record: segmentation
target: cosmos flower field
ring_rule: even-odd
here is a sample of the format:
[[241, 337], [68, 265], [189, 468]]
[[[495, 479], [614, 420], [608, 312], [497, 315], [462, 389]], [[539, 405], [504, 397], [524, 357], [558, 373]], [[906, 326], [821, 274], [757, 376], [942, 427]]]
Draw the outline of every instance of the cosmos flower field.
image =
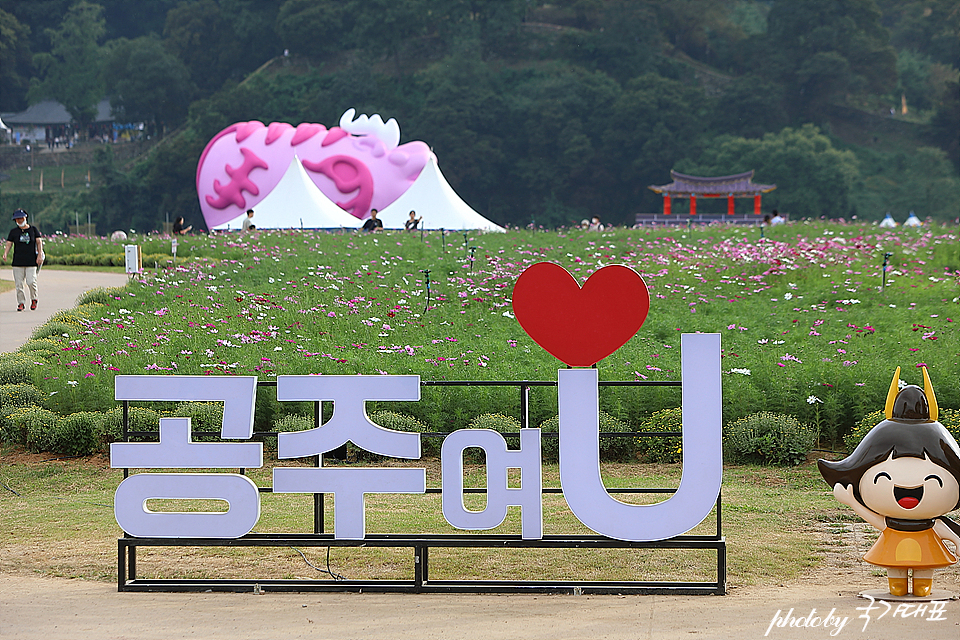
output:
[[[137, 243], [147, 256], [145, 276], [122, 289], [85, 293], [76, 309], [56, 315], [20, 352], [32, 359], [34, 383], [47, 394], [47, 407], [61, 413], [112, 408], [115, 374], [256, 375], [265, 381], [284, 374], [419, 374], [423, 380], [555, 381], [561, 364], [529, 338], [512, 315], [511, 290], [520, 272], [537, 261], [560, 263], [581, 282], [602, 266], [622, 263], [640, 272], [650, 290], [651, 308], [645, 324], [627, 344], [598, 364], [601, 381], [679, 380], [680, 333], [713, 332], [722, 334], [725, 423], [761, 409], [790, 414], [818, 427], [823, 438], [834, 441], [867, 413], [880, 409], [897, 365], [905, 382], [923, 384], [919, 367], [927, 365], [941, 406], [960, 409], [960, 301], [960, 244], [956, 227], [886, 230], [867, 225], [802, 222], [764, 230], [746, 226], [662, 227], [601, 232], [512, 230], [504, 234], [390, 232], [360, 235], [293, 230], [188, 237], [179, 241], [177, 264], [156, 257], [170, 254], [170, 238], [140, 236], [123, 243], [105, 239], [51, 238], [44, 246], [52, 257], [121, 255], [122, 244]], [[508, 387], [425, 387], [420, 403], [393, 403], [392, 409], [414, 415], [441, 432], [463, 427], [478, 413], [518, 413], [519, 393]], [[671, 387], [620, 388], [603, 391], [600, 408], [630, 423], [660, 409], [680, 406], [679, 390]], [[536, 424], [556, 414], [555, 390], [545, 386], [531, 391], [531, 422]], [[270, 402], [271, 388], [261, 388], [258, 404]], [[274, 395], [270, 415], [295, 408], [278, 406]], [[891, 254], [882, 289], [884, 254]]]

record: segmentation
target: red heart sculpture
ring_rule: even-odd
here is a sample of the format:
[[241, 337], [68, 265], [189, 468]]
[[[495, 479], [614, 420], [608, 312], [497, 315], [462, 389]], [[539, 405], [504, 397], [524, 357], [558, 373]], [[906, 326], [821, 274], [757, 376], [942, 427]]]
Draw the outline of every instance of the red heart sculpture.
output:
[[573, 276], [562, 267], [554, 263], [542, 262], [531, 266], [520, 275], [513, 290], [513, 306], [515, 317], [529, 336], [548, 352], [570, 366], [590, 366], [612, 353], [629, 340], [641, 327], [649, 310], [649, 295], [645, 283], [637, 273], [626, 266], [614, 265], [601, 268], [590, 276], [581, 289]]

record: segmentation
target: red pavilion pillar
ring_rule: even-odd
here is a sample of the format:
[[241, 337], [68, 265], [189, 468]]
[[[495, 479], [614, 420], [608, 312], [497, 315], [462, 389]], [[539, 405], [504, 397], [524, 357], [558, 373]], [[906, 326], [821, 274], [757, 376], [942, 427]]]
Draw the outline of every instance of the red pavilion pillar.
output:
[[734, 215], [735, 211], [734, 198], [732, 194], [729, 194], [727, 200], [727, 215]]
[[696, 215], [696, 195], [692, 194], [691, 193], [690, 200], [690, 214], [691, 216]]
[[663, 203], [663, 215], [671, 215], [671, 207], [672, 209], [671, 196], [665, 193]]
[[761, 195], [758, 194], [754, 196], [754, 215], [761, 215]]

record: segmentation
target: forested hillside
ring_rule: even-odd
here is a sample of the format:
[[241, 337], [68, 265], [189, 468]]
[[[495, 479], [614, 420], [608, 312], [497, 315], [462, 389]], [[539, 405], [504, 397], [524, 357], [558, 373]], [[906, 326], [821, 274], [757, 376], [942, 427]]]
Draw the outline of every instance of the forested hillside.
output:
[[[245, 120], [336, 123], [346, 108], [399, 120], [403, 141], [420, 139], [431, 145], [448, 180], [472, 207], [501, 224], [558, 226], [595, 214], [612, 223], [630, 223], [637, 211], [658, 211], [661, 199], [646, 187], [670, 182], [669, 170], [715, 175], [756, 169], [756, 181], [780, 186], [763, 201], [796, 217], [882, 217], [886, 211], [954, 220], [960, 207], [960, 84], [960, 10], [955, 0], [561, 0], [548, 4], [529, 0], [102, 0], [98, 3], [70, 0], [0, 0], [0, 112], [15, 112], [48, 97], [62, 102], [78, 123], [88, 122], [99, 99], [108, 95], [115, 114], [124, 122], [143, 122], [157, 144], [145, 161], [123, 166], [105, 146], [97, 154], [95, 188], [43, 202], [45, 219], [54, 226], [89, 212], [101, 228], [157, 228], [166, 214], [201, 221], [194, 186], [197, 159], [208, 140], [226, 125]], [[701, 204], [700, 210], [725, 211], [724, 201]]]

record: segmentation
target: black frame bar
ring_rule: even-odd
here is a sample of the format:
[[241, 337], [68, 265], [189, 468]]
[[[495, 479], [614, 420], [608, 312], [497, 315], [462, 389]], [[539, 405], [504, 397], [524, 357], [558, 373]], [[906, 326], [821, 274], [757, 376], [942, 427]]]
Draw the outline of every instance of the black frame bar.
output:
[[[600, 535], [547, 535], [535, 540], [526, 540], [517, 535], [473, 534], [371, 534], [360, 540], [337, 539], [324, 531], [324, 494], [314, 494], [314, 533], [251, 533], [236, 539], [202, 538], [161, 538], [124, 536], [118, 539], [118, 591], [153, 591], [176, 592], [208, 591], [359, 592], [462, 593], [672, 594], [695, 595], [725, 595], [727, 570], [726, 542], [722, 532], [722, 496], [716, 500], [716, 531], [714, 535], [681, 535], [662, 541], [638, 542], [618, 540]], [[685, 581], [469, 580], [432, 580], [429, 576], [429, 548], [555, 549], [560, 548], [622, 549], [671, 549], [714, 550], [717, 554], [715, 581]], [[381, 547], [413, 549], [413, 580], [210, 579], [154, 579], [137, 577], [137, 547], [181, 547]], [[557, 386], [555, 381], [421, 381], [421, 386], [517, 386], [520, 391], [521, 428], [529, 428], [529, 389], [535, 386]], [[681, 386], [678, 381], [601, 381], [599, 386]], [[626, 437], [676, 437], [676, 432], [603, 432], [601, 436]], [[157, 432], [133, 432], [129, 430], [129, 401], [123, 401], [123, 437], [157, 435]], [[609, 493], [674, 493], [674, 488], [610, 488]], [[322, 403], [317, 400], [314, 404], [314, 423], [321, 425]], [[562, 488], [542, 488], [542, 494], [562, 494]], [[464, 493], [486, 493], [482, 488], [465, 488]], [[258, 386], [276, 386], [276, 381], [258, 381]], [[427, 488], [426, 493], [442, 493], [441, 488]], [[260, 492], [271, 493], [272, 487], [260, 487]], [[255, 432], [261, 436], [277, 435], [271, 432]], [[447, 434], [436, 434], [423, 434], [429, 437], [443, 437]], [[314, 464], [320, 465], [323, 456], [317, 455]], [[130, 471], [124, 468], [124, 479]]]

